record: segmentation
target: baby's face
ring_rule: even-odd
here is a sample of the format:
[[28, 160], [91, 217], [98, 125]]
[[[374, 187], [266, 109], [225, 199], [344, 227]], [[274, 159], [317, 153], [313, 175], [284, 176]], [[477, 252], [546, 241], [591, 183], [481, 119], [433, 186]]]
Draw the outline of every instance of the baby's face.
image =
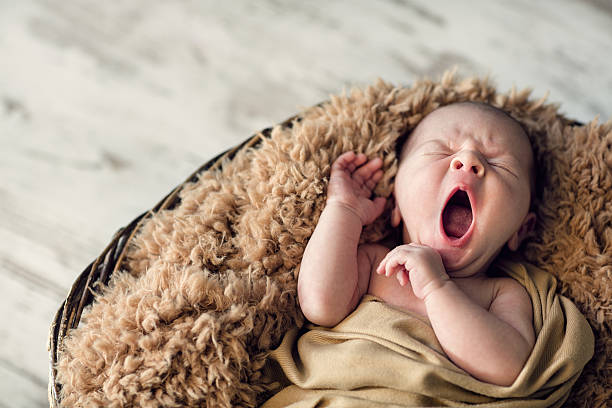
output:
[[440, 253], [447, 272], [453, 277], [467, 277], [483, 272], [507, 242], [512, 250], [517, 248], [524, 233], [528, 232], [535, 218], [529, 211], [531, 186], [530, 179], [533, 166], [533, 154], [527, 137], [519, 125], [504, 114], [485, 107], [468, 104], [457, 104], [440, 108], [428, 115], [415, 129], [404, 147], [395, 183], [395, 207], [392, 214], [392, 222], [396, 227], [402, 221], [404, 243], [412, 242], [432, 247]]

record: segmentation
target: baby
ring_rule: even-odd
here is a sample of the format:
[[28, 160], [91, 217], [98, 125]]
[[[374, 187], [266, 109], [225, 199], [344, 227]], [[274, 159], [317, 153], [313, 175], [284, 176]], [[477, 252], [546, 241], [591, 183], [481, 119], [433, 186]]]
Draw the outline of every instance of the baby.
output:
[[487, 105], [467, 102], [449, 105], [435, 110], [421, 121], [402, 148], [393, 196], [392, 226], [401, 227], [403, 244], [391, 249], [379, 244], [358, 245], [362, 227], [372, 222], [383, 213], [386, 199], [372, 196], [372, 191], [383, 175], [381, 158], [368, 160], [365, 155], [347, 151], [333, 163], [328, 189], [327, 203], [303, 256], [298, 283], [299, 302], [304, 314], [312, 323], [333, 327], [351, 313], [365, 294], [374, 295], [392, 306], [427, 318], [446, 354], [455, 364], [481, 381], [504, 386], [512, 384], [524, 366], [535, 342], [531, 300], [525, 289], [512, 278], [487, 276], [487, 269], [504, 247], [514, 252], [534, 227], [535, 215], [529, 210], [535, 184], [534, 158], [528, 138], [520, 125], [504, 112]]

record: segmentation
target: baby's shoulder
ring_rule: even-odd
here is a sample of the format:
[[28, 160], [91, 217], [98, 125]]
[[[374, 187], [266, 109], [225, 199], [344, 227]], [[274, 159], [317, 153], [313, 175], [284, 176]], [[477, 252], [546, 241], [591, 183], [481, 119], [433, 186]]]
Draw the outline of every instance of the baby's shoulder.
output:
[[506, 268], [502, 268], [498, 265], [493, 266], [487, 272], [487, 279], [494, 290], [495, 297], [500, 295], [513, 297], [513, 296], [529, 298], [527, 291], [523, 285], [509, 275]]
[[514, 279], [509, 277], [502, 277], [498, 278], [494, 278], [496, 287], [489, 311], [519, 331], [532, 348], [535, 341], [535, 336], [533, 326], [533, 307], [530, 295], [523, 285]]
[[522, 285], [516, 280], [510, 277], [504, 276], [496, 277], [489, 278], [490, 282], [494, 289], [497, 296], [502, 295], [520, 295], [524, 294], [527, 295], [527, 292], [523, 285]]
[[515, 307], [518, 304], [530, 304], [531, 302], [526, 290], [518, 282], [511, 278], [507, 277], [483, 277], [477, 278], [458, 279], [454, 281], [470, 298], [482, 307], [490, 311]]
[[359, 245], [358, 249], [358, 253], [362, 253], [363, 255], [367, 256], [371, 263], [377, 265], [386, 255], [391, 249], [388, 247], [380, 243], [365, 243]]
[[526, 289], [519, 282], [512, 278], [508, 277], [494, 277], [496, 278], [491, 278], [493, 287], [491, 304], [491, 308], [498, 311], [503, 309], [528, 312], [532, 309], [531, 299]]

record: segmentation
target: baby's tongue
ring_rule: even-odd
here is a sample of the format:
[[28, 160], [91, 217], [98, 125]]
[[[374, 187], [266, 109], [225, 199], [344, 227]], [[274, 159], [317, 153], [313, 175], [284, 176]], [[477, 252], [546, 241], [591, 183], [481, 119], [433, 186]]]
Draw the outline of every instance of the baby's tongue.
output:
[[443, 215], [443, 223], [446, 234], [451, 237], [461, 238], [468, 230], [472, 221], [472, 212], [470, 208], [455, 204], [449, 204], [445, 209]]

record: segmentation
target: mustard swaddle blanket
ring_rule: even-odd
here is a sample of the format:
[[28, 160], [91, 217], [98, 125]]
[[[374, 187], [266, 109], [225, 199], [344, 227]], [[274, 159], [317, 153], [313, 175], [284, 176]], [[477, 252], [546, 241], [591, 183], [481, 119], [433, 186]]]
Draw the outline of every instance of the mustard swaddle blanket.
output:
[[307, 326], [307, 331], [294, 329], [287, 333], [279, 347], [272, 352], [266, 371], [271, 381], [278, 381], [283, 388], [264, 404], [265, 408], [292, 406], [297, 407], [459, 406], [532, 407], [560, 407], [568, 396], [570, 390], [594, 351], [594, 336], [586, 320], [573, 303], [565, 297], [556, 294], [556, 281], [553, 276], [530, 265], [508, 260], [499, 260], [496, 266], [523, 285], [531, 296], [536, 343], [522, 371], [511, 386], [503, 387], [479, 381], [452, 363], [444, 353], [429, 322], [423, 318], [394, 308], [372, 296], [365, 296], [355, 311], [333, 328]]

